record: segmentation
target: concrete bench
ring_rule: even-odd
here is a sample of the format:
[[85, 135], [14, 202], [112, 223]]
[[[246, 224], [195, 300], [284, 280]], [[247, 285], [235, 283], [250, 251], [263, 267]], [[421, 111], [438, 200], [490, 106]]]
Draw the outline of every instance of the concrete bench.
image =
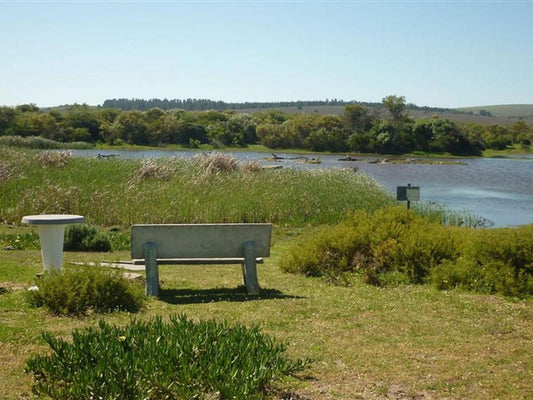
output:
[[264, 262], [262, 258], [270, 256], [270, 241], [272, 228], [271, 224], [144, 224], [131, 226], [131, 254], [134, 264], [145, 264], [146, 274], [146, 295], [157, 296], [159, 289], [159, 281], [158, 264], [184, 265], [203, 264], [241, 264], [244, 283], [249, 294], [257, 294], [259, 290], [256, 268], [256, 264]]

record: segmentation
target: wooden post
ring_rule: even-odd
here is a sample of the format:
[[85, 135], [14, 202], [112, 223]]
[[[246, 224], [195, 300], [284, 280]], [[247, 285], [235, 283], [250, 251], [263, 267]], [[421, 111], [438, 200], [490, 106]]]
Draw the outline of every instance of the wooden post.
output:
[[248, 294], [258, 294], [260, 289], [258, 282], [257, 275], [255, 243], [252, 241], [248, 241], [243, 244], [244, 250], [244, 261], [243, 276], [247, 291]]
[[149, 296], [158, 296], [159, 286], [158, 267], [157, 263], [156, 250], [156, 245], [150, 242], [144, 244], [145, 269], [146, 271], [146, 294]]

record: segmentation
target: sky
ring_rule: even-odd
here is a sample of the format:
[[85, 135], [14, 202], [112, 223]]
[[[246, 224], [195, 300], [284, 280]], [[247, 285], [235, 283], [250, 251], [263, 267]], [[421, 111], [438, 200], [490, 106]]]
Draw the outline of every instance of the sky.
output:
[[45, 107], [76, 103], [98, 105], [112, 98], [170, 99], [198, 98], [233, 102], [259, 102], [338, 99], [348, 101], [379, 102], [388, 95], [405, 96], [407, 102], [430, 107], [459, 107], [504, 104], [533, 104], [533, 0], [513, 1], [208, 1], [33, 2], [7, 2], [0, 0], [0, 105], [12, 106], [30, 103]]

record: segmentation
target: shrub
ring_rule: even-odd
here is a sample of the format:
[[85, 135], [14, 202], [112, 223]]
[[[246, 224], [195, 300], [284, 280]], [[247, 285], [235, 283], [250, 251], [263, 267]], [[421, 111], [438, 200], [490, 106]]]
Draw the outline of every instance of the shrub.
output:
[[95, 227], [84, 224], [74, 224], [72, 225], [68, 225], [65, 231], [64, 250], [67, 251], [82, 251], [107, 252], [111, 251], [111, 244], [109, 239], [105, 233], [99, 232]]
[[119, 229], [115, 227], [109, 230], [106, 234], [111, 246], [111, 251], [123, 251], [130, 250], [131, 236], [129, 232], [130, 231], [124, 232]]
[[[374, 214], [358, 212], [336, 226], [326, 227], [303, 238], [281, 262], [282, 269], [289, 272], [299, 272], [307, 275], [324, 276], [341, 275], [345, 273], [359, 272], [366, 282], [374, 284], [384, 284], [389, 281], [397, 283], [400, 276], [402, 281], [407, 280], [412, 283], [423, 283], [431, 267], [439, 264], [442, 260], [455, 257], [455, 249], [453, 236], [448, 235], [442, 230], [442, 226], [401, 207], [394, 207], [378, 211]], [[388, 277], [379, 278], [383, 274], [389, 274]]]
[[458, 288], [486, 293], [499, 293], [509, 296], [521, 297], [526, 294], [533, 294], [533, 224], [512, 229], [508, 228], [479, 230], [471, 231], [465, 237], [461, 256], [454, 263], [448, 262], [440, 265], [431, 271], [431, 281], [438, 288], [443, 290]]
[[324, 227], [305, 236], [282, 258], [280, 266], [284, 271], [324, 277], [333, 282], [350, 282], [343, 277], [355, 273], [368, 283], [383, 286], [393, 286], [404, 283], [422, 283], [431, 282], [441, 289], [461, 288], [486, 293], [498, 293], [509, 296], [521, 296], [533, 294], [533, 225], [516, 228], [492, 229], [478, 229], [444, 226], [400, 207], [378, 210], [375, 214], [359, 212], [337, 225]]
[[123, 276], [121, 271], [117, 269], [110, 269], [94, 266], [72, 266], [58, 270], [45, 271], [36, 284], [37, 290], [29, 290], [25, 292], [27, 301], [34, 307], [45, 307], [51, 312], [58, 315], [74, 315], [83, 314], [90, 310], [99, 313], [104, 313], [116, 311], [123, 311], [136, 312], [142, 307], [144, 300], [143, 287], [135, 282], [131, 282]]
[[46, 395], [53, 399], [189, 399], [215, 398], [226, 399], [258, 399], [263, 397], [263, 390], [275, 380], [303, 369], [309, 360], [289, 361], [283, 354], [287, 347], [287, 343], [278, 343], [255, 327], [247, 328], [239, 324], [231, 325], [227, 322], [203, 321], [196, 323], [183, 316], [171, 316], [168, 323], [158, 317], [146, 322], [133, 321], [122, 327], [113, 326], [101, 321], [99, 327], [73, 331], [72, 343], [45, 332], [42, 336], [52, 350], [51, 355], [33, 357], [28, 360], [26, 371], [34, 376], [33, 392], [38, 395]]

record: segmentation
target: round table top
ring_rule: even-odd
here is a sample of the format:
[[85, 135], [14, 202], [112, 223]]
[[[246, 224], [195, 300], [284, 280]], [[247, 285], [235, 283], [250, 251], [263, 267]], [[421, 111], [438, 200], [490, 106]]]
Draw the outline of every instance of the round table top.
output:
[[25, 216], [21, 219], [23, 224], [41, 225], [63, 224], [80, 223], [84, 221], [84, 217], [79, 215], [61, 214], [45, 214], [41, 215], [33, 215]]

